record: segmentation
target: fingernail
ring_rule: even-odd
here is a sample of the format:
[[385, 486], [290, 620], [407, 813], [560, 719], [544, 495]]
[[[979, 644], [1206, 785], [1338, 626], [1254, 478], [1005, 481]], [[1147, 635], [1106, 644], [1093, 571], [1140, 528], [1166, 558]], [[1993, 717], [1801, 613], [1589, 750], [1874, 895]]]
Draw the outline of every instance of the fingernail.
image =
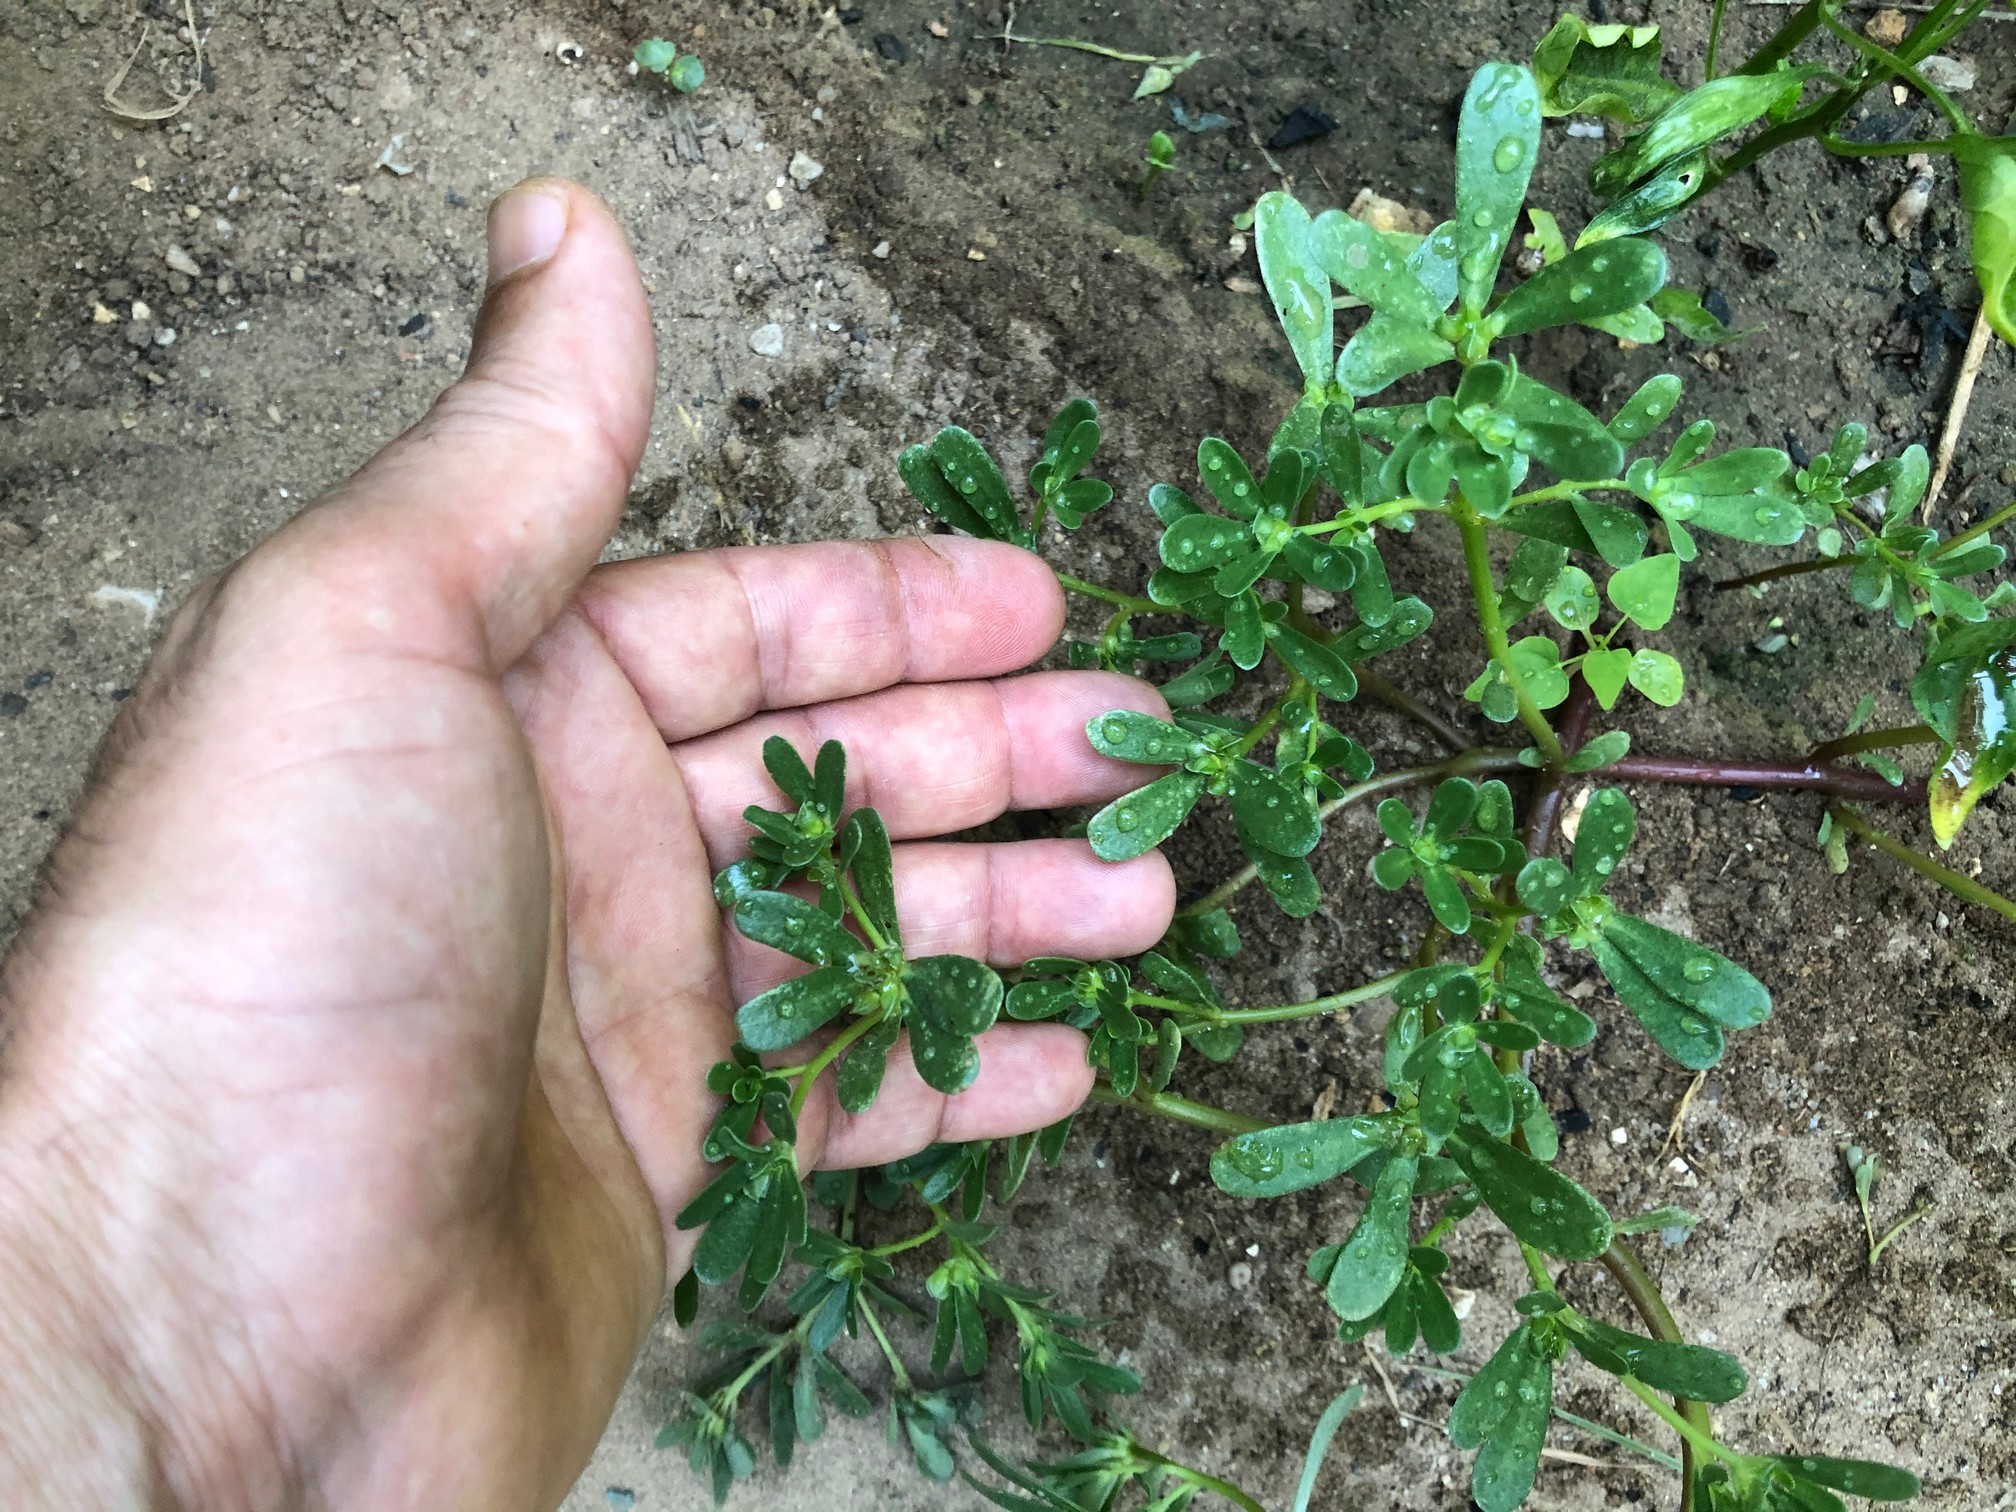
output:
[[488, 282], [493, 285], [523, 269], [552, 257], [567, 231], [567, 204], [550, 189], [536, 185], [518, 185], [492, 204], [488, 227]]

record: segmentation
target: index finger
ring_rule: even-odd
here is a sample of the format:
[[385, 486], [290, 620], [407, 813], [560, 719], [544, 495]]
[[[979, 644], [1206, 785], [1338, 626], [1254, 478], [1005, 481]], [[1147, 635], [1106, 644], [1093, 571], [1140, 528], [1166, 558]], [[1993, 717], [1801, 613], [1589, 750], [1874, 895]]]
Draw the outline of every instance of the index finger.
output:
[[1063, 625], [1063, 597], [1052, 572], [1038, 557], [1011, 545], [950, 536], [716, 550], [626, 562], [597, 569], [583, 586], [577, 607], [603, 638], [668, 743], [736, 724], [755, 713], [853, 697], [899, 683], [988, 678], [1026, 666], [1054, 645]]

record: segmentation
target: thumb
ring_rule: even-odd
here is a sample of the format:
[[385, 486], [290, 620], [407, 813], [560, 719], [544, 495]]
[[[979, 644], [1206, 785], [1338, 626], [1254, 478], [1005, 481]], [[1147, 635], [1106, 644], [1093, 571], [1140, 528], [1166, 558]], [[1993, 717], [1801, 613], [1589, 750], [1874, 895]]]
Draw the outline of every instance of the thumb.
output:
[[516, 660], [568, 601], [615, 528], [648, 431], [654, 387], [654, 340], [640, 277], [622, 231], [602, 201], [576, 184], [549, 178], [528, 180], [496, 200], [490, 211], [488, 286], [464, 375], [442, 394], [427, 416], [298, 522], [322, 578], [351, 598], [358, 632], [395, 636], [402, 647], [497, 671]]

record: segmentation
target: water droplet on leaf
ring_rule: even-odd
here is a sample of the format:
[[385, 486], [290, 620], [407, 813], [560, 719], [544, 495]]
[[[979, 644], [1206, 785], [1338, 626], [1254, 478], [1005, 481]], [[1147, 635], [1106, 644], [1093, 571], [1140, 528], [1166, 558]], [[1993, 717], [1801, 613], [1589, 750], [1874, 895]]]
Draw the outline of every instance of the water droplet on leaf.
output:
[[1509, 173], [1519, 166], [1525, 155], [1525, 144], [1520, 138], [1508, 136], [1499, 141], [1493, 153], [1493, 166], [1500, 172]]
[[1683, 967], [1682, 974], [1687, 981], [1698, 984], [1708, 981], [1714, 974], [1714, 964], [1708, 957], [1696, 957], [1687, 961]]

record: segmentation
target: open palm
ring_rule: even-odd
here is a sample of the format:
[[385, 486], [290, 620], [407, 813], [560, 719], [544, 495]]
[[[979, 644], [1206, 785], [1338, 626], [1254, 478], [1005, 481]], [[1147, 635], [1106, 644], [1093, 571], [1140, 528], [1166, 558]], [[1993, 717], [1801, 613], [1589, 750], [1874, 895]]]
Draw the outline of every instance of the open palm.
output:
[[[1079, 842], [929, 843], [1004, 811], [1106, 798], [1132, 780], [1086, 748], [1084, 720], [1114, 706], [1160, 709], [1144, 686], [1100, 673], [1043, 673], [991, 683], [1047, 650], [1062, 621], [1057, 585], [1033, 556], [984, 542], [906, 541], [705, 553], [595, 568], [646, 435], [653, 375], [647, 311], [621, 234], [589, 195], [550, 182], [516, 190], [495, 223], [492, 287], [468, 374], [417, 429], [186, 605], [121, 720], [0, 984], [10, 1036], [0, 1100], [0, 1290], [27, 1264], [44, 1303], [0, 1305], [0, 1357], [54, 1360], [30, 1387], [0, 1383], [0, 1469], [58, 1463], [7, 1447], [9, 1430], [90, 1444], [43, 1492], [52, 1505], [115, 1505], [122, 1476], [188, 1506], [537, 1507], [557, 1504], [598, 1437], [638, 1342], [693, 1244], [670, 1220], [704, 1181], [705, 1071], [733, 1042], [732, 1005], [778, 980], [792, 963], [724, 933], [709, 877], [742, 849], [745, 804], [776, 801], [757, 757], [765, 736], [846, 742], [853, 803], [874, 803], [897, 839], [898, 900], [911, 953], [961, 952], [1008, 964], [1037, 953], [1132, 954], [1160, 934], [1173, 892], [1159, 857], [1103, 868]], [[800, 1132], [804, 1157], [844, 1166], [1043, 1125], [1077, 1104], [1090, 1084], [1082, 1039], [1059, 1026], [1009, 1026], [984, 1037], [979, 1082], [947, 1101], [897, 1058], [875, 1110], [853, 1119], [815, 1095]], [[65, 1390], [83, 1397], [87, 1433], [47, 1406]]]

